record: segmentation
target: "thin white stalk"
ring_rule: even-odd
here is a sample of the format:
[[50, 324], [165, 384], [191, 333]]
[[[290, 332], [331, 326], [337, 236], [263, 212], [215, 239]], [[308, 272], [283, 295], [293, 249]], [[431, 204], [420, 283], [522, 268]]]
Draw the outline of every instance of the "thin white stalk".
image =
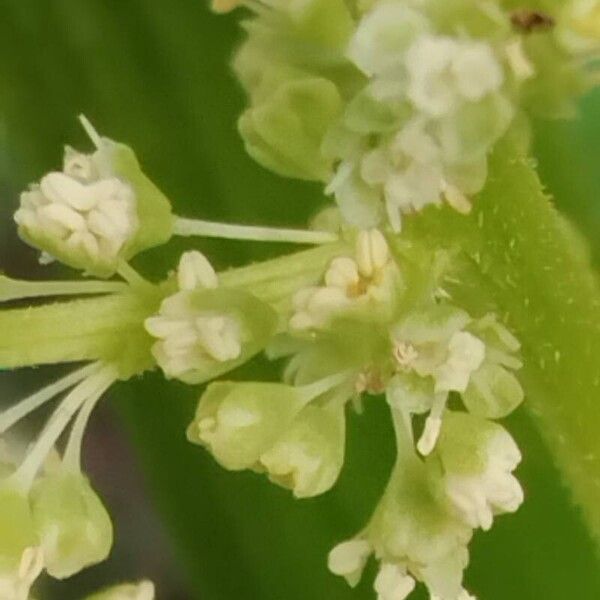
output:
[[194, 236], [225, 239], [302, 244], [325, 244], [335, 242], [339, 240], [337, 235], [329, 232], [253, 226], [246, 226], [205, 221], [182, 218], [176, 218], [173, 231], [174, 235], [187, 237]]
[[308, 403], [337, 386], [342, 384], [348, 380], [350, 373], [348, 372], [343, 372], [328, 377], [307, 385], [302, 386], [298, 389], [302, 398], [305, 403]]
[[127, 289], [126, 285], [121, 282], [109, 281], [26, 281], [16, 280], [0, 275], [0, 302], [28, 298], [61, 296], [80, 295], [89, 295], [119, 293]]
[[141, 275], [127, 262], [123, 261], [119, 265], [117, 272], [130, 286], [135, 287], [147, 287], [152, 285]]
[[63, 455], [63, 464], [69, 471], [81, 472], [81, 458], [83, 439], [90, 417], [95, 407], [101, 398], [101, 393], [89, 398], [83, 405], [79, 411], [70, 433], [68, 442]]
[[97, 149], [101, 149], [103, 143], [102, 138], [94, 127], [85, 115], [81, 114], [78, 118], [82, 126], [86, 133]]
[[420, 464], [420, 460], [414, 448], [414, 437], [411, 420], [409, 414], [390, 405], [389, 407], [391, 412], [395, 436], [397, 457], [396, 460], [396, 468]]
[[87, 377], [91, 376], [95, 372], [99, 370], [99, 365], [95, 363], [86, 366], [73, 372], [59, 380], [49, 385], [28, 397], [20, 401], [15, 405], [0, 413], [0, 435], [4, 433], [11, 427], [23, 418], [64, 391], [77, 384]]
[[16, 472], [10, 478], [13, 483], [25, 492], [30, 489], [39, 470], [71, 419], [84, 403], [92, 398], [99, 398], [116, 379], [116, 372], [114, 366], [105, 366], [98, 372], [90, 376], [78, 384], [63, 400], [52, 416], [36, 442], [28, 453]]

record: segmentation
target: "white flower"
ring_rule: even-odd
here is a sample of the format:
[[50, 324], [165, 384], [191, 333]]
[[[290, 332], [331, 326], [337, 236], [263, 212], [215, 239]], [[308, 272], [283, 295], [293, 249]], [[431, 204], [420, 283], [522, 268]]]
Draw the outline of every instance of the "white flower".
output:
[[330, 552], [328, 558], [328, 568], [333, 574], [344, 577], [351, 587], [356, 586], [360, 580], [368, 558], [372, 552], [371, 544], [367, 541], [362, 539], [354, 539], [337, 544]]
[[[447, 307], [439, 307], [408, 318], [392, 331], [393, 356], [400, 373], [414, 373], [421, 377], [433, 379], [433, 385], [430, 391], [419, 390], [419, 413], [429, 400], [430, 413], [426, 420], [424, 430], [416, 446], [422, 455], [429, 455], [434, 448], [441, 430], [448, 393], [454, 391], [463, 393], [468, 387], [472, 374], [480, 368], [486, 358], [486, 345], [478, 338], [463, 329], [471, 321], [466, 313]], [[405, 407], [400, 409], [409, 412], [414, 412], [414, 403], [404, 401]], [[403, 403], [401, 395], [395, 394], [394, 404]]]
[[294, 313], [290, 321], [290, 327], [299, 330], [323, 327], [336, 315], [349, 308], [355, 307], [370, 301], [385, 302], [390, 300], [392, 281], [396, 268], [391, 258], [388, 245], [382, 233], [376, 229], [358, 232], [354, 257], [338, 257], [332, 260], [324, 276], [324, 285], [305, 288], [298, 291], [293, 298]]
[[178, 378], [191, 371], [207, 359], [219, 362], [226, 362], [238, 358], [242, 351], [241, 328], [238, 319], [231, 315], [214, 310], [195, 310], [193, 299], [194, 291], [215, 289], [218, 285], [217, 275], [207, 259], [200, 252], [194, 251], [183, 254], [177, 272], [177, 280], [181, 291], [163, 301], [158, 315], [146, 319], [145, 327], [148, 332], [159, 340], [153, 347], [153, 353], [157, 361], [167, 376]]
[[415, 589], [415, 580], [406, 572], [406, 568], [396, 564], [383, 562], [380, 567], [379, 571], [374, 583], [374, 588], [377, 593], [377, 600], [403, 600]]
[[512, 473], [521, 460], [521, 453], [511, 436], [504, 430], [500, 428], [487, 440], [485, 447], [485, 465], [481, 472], [474, 474], [457, 474], [449, 472], [445, 479], [445, 488], [448, 496], [463, 520], [471, 527], [489, 530], [493, 523], [493, 515], [515, 512], [523, 502], [524, 497], [522, 487]]
[[232, 316], [213, 311], [196, 312], [189, 301], [188, 292], [181, 292], [163, 301], [158, 315], [147, 319], [145, 323], [146, 330], [159, 340], [153, 347], [153, 354], [167, 377], [179, 377], [192, 370], [205, 360], [210, 359], [219, 362], [225, 362], [238, 358], [241, 353], [241, 334], [239, 321]]
[[136, 233], [139, 225], [136, 209], [136, 198], [132, 187], [120, 179], [113, 176], [100, 176], [97, 166], [91, 157], [67, 149], [63, 172], [52, 172], [43, 177], [38, 185], [34, 185], [21, 195], [20, 207], [15, 214], [15, 220], [26, 236], [49, 254], [62, 254], [78, 257], [78, 263], [113, 263]]
[[356, 31], [350, 42], [347, 52], [348, 57], [367, 75], [381, 74], [401, 65], [402, 56], [415, 37], [421, 33], [425, 33], [430, 28], [427, 19], [419, 12], [397, 2], [386, 1], [380, 3], [362, 18]]
[[446, 360], [436, 371], [434, 375], [436, 383], [435, 388], [436, 392], [447, 392], [451, 391], [464, 392], [469, 384], [471, 374], [481, 367], [485, 358], [485, 344], [475, 336], [465, 331], [460, 331], [453, 334], [448, 344], [448, 356]]
[[418, 110], [432, 117], [440, 117], [453, 111], [463, 101], [479, 101], [488, 94], [498, 90], [502, 85], [504, 77], [500, 64], [489, 45], [481, 42], [458, 41], [452, 38], [440, 36], [423, 36], [416, 40], [406, 53], [405, 64], [409, 75], [408, 96]]

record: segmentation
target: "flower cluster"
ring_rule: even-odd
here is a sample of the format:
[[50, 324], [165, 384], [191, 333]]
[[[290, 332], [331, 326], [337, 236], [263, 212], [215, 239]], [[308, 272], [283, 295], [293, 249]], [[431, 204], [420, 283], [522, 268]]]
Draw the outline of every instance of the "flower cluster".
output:
[[574, 111], [574, 100], [593, 80], [592, 59], [599, 52], [597, 1], [559, 3], [543, 10], [511, 10], [498, 1], [426, 0], [376, 0], [372, 1], [312, 0], [301, 3], [273, 1], [217, 4], [221, 10], [245, 4], [257, 14], [246, 26], [248, 37], [236, 56], [235, 69], [249, 96], [250, 106], [240, 119], [239, 128], [250, 154], [263, 165], [284, 175], [324, 181], [328, 193], [333, 194], [346, 220], [361, 228], [388, 222], [396, 232], [401, 229], [402, 215], [445, 202], [460, 212], [469, 212], [472, 198], [486, 183], [488, 155], [510, 126], [524, 130], [523, 111], [534, 111], [554, 118]]
[[[421, 581], [433, 600], [469, 600], [462, 574], [469, 561], [468, 544], [476, 529], [489, 530], [496, 515], [516, 511], [524, 494], [513, 473], [522, 457], [510, 434], [497, 422], [521, 405], [524, 395], [517, 377], [520, 343], [498, 317], [479, 305], [464, 306], [445, 289], [459, 261], [451, 249], [438, 247], [418, 230], [400, 232], [403, 215], [443, 201], [463, 214], [470, 211], [470, 197], [485, 186], [488, 154], [510, 127], [523, 127], [522, 112], [533, 104], [560, 115], [589, 78], [573, 61], [578, 52], [594, 56], [599, 28], [597, 0], [571, 1], [554, 13], [506, 10], [502, 2], [451, 0], [214, 0], [214, 10], [225, 12], [243, 4], [254, 12], [234, 65], [251, 101], [238, 126], [251, 156], [280, 174], [322, 181], [338, 203], [309, 230], [271, 229], [186, 219], [173, 214], [170, 202], [146, 176], [131, 148], [101, 136], [83, 119], [96, 150], [90, 155], [67, 149], [62, 170], [49, 173], [22, 195], [15, 216], [21, 238], [41, 252], [41, 262], [57, 260], [96, 279], [26, 282], [0, 275], [0, 369], [64, 363], [77, 364], [73, 371], [0, 413], [0, 436], [44, 404], [59, 401], [43, 429], [22, 454], [0, 460], [0, 595], [7, 600], [29, 600], [31, 587], [42, 571], [61, 580], [105, 559], [113, 543], [110, 517], [81, 468], [81, 446], [90, 415], [109, 386], [154, 370], [188, 385], [207, 384], [187, 433], [189, 441], [205, 448], [227, 470], [255, 470], [302, 499], [325, 493], [334, 485], [344, 464], [347, 412], [366, 398], [387, 403], [396, 435], [397, 457], [387, 487], [363, 530], [330, 551], [329, 569], [356, 586], [371, 555], [380, 563], [374, 586], [379, 600], [404, 600]], [[312, 244], [315, 248], [220, 273], [196, 249], [182, 254], [176, 269], [159, 282], [146, 281], [129, 263], [140, 252], [166, 243], [175, 235]], [[269, 359], [287, 359], [281, 382], [214, 381], [264, 351]], [[148, 581], [102, 591], [90, 600], [152, 600], [155, 591]]]

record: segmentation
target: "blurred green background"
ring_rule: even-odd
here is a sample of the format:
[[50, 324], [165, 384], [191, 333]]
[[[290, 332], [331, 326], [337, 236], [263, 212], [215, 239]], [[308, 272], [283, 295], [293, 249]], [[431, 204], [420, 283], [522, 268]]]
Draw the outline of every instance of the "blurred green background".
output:
[[[303, 224], [323, 202], [318, 187], [277, 178], [259, 168], [245, 155], [234, 125], [244, 100], [226, 66], [239, 36], [235, 18], [211, 16], [203, 0], [3, 0], [0, 5], [0, 269], [16, 277], [69, 276], [58, 268], [40, 268], [34, 251], [17, 241], [10, 215], [24, 186], [60, 164], [63, 144], [90, 148], [75, 118], [83, 111], [103, 134], [132, 145], [150, 176], [169, 195], [178, 213], [203, 218], [290, 226]], [[382, 402], [370, 401], [363, 416], [350, 416], [348, 456], [339, 486], [321, 499], [299, 502], [254, 474], [231, 474], [217, 467], [207, 454], [186, 442], [183, 431], [192, 414], [199, 390], [163, 381], [157, 373], [113, 389], [94, 419], [86, 444], [87, 469], [116, 518], [117, 541], [112, 560], [67, 582], [47, 584], [40, 594], [44, 600], [75, 600], [102, 583], [145, 576], [156, 579], [162, 600], [343, 600], [371, 598], [372, 569], [355, 591], [326, 571], [326, 555], [330, 547], [363, 526], [385, 482], [393, 454], [392, 436]], [[528, 499], [517, 515], [499, 518], [491, 533], [475, 537], [466, 585], [483, 600], [595, 600], [600, 598], [600, 561], [538, 435], [523, 410], [508, 423], [526, 456], [520, 471]], [[579, 121], [535, 124], [535, 151], [543, 181], [558, 204], [588, 236], [595, 264], [600, 265], [600, 94], [583, 98]], [[282, 247], [197, 240], [194, 246], [207, 253], [220, 269], [286, 251]], [[0, 402], [7, 404], [58, 373], [47, 368], [0, 375]], [[178, 255], [189, 243], [177, 242], [139, 258], [136, 267], [157, 280], [176, 264]], [[238, 376], [276, 378], [279, 367], [257, 360]]]

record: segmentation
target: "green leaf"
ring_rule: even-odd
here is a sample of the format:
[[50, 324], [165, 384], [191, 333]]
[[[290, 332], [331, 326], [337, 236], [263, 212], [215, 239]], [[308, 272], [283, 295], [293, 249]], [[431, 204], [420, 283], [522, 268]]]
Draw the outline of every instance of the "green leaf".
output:
[[556, 210], [545, 193], [532, 164], [509, 139], [499, 146], [492, 157], [488, 185], [475, 201], [474, 209], [468, 219], [452, 214], [449, 209], [429, 212], [423, 219], [413, 219], [411, 235], [428, 236], [433, 243], [453, 247], [465, 261], [457, 276], [460, 282], [450, 285], [452, 295], [474, 313], [480, 315], [491, 309], [499, 312], [521, 342], [524, 367], [520, 375], [526, 391], [525, 404], [534, 416], [575, 502], [580, 506], [592, 533], [600, 543], [600, 507], [598, 487], [600, 483], [600, 353], [600, 290], [597, 277], [591, 266], [586, 246], [579, 234]]

